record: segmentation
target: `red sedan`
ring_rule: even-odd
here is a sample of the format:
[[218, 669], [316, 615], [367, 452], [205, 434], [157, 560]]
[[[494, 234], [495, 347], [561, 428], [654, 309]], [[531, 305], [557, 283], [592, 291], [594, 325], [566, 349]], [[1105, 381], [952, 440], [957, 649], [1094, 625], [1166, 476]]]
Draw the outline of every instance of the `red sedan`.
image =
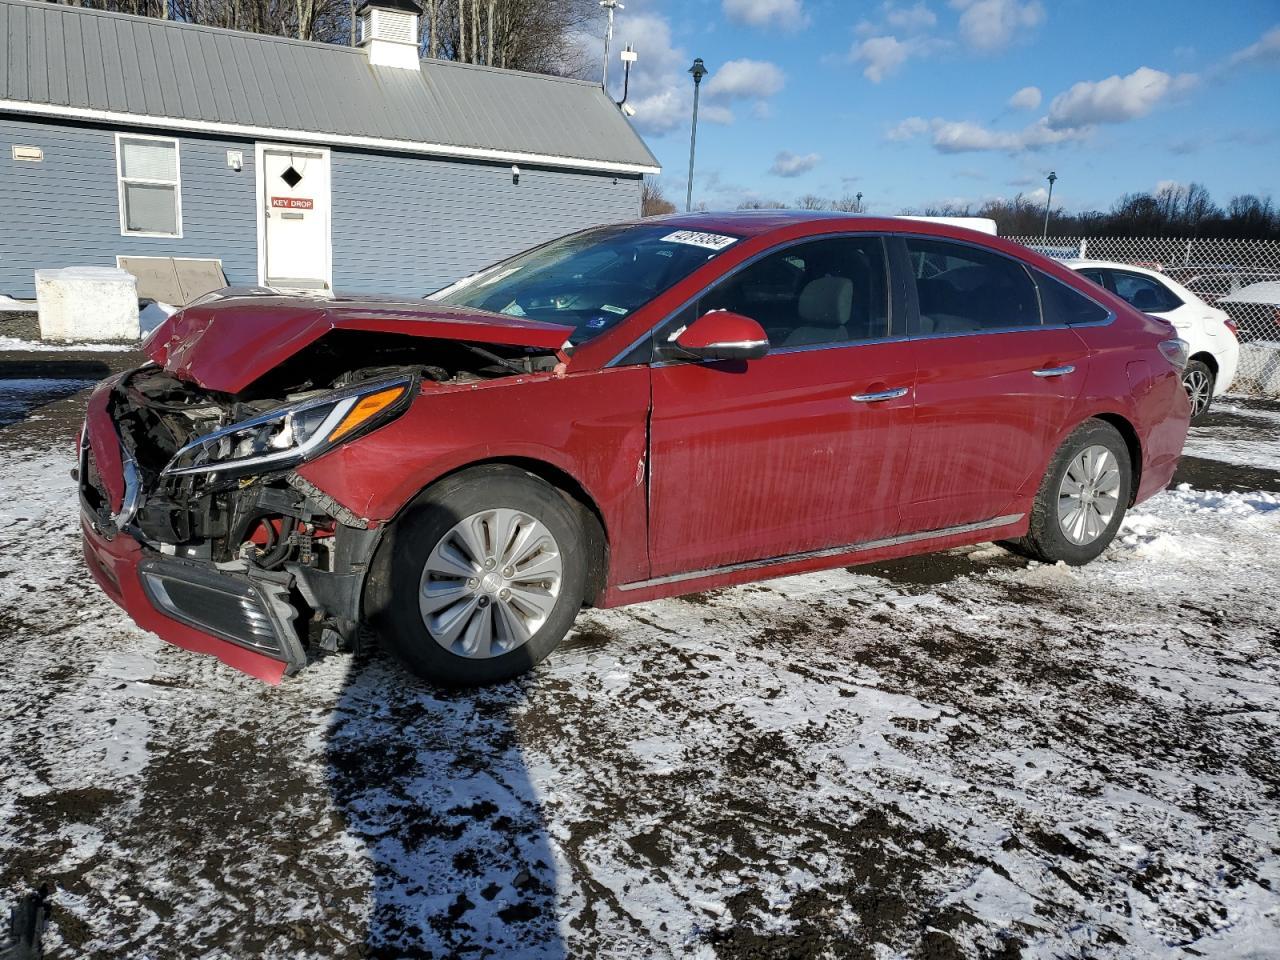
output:
[[413, 671], [442, 684], [488, 683], [522, 673], [554, 650], [584, 604], [609, 606], [996, 539], [1044, 562], [1087, 563], [1106, 549], [1128, 508], [1169, 483], [1186, 435], [1190, 407], [1179, 380], [1186, 349], [1170, 327], [1023, 246], [957, 228], [899, 219], [768, 212], [684, 216], [594, 228], [517, 255], [419, 301], [291, 297], [269, 290], [224, 291], [173, 316], [145, 344], [153, 362], [103, 383], [91, 398], [79, 465], [86, 561], [103, 589], [148, 630], [272, 682], [305, 664], [309, 651], [351, 647], [365, 621]]

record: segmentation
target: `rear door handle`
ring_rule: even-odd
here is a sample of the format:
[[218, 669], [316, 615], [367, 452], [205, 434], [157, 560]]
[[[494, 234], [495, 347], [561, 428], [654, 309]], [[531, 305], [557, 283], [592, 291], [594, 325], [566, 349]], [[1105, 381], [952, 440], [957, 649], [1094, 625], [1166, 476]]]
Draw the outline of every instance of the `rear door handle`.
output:
[[1072, 365], [1063, 365], [1061, 366], [1032, 370], [1034, 376], [1042, 378], [1054, 377], [1066, 375], [1073, 373], [1076, 368]]
[[858, 402], [876, 402], [900, 398], [909, 393], [909, 388], [905, 387], [900, 387], [876, 392], [852, 395], [851, 400]]

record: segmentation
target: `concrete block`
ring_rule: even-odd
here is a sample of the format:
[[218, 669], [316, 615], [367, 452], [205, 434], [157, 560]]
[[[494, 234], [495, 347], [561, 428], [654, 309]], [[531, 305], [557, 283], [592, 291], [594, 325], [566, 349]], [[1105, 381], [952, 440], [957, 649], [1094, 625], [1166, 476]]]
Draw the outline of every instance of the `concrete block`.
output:
[[66, 267], [58, 269], [43, 269], [34, 271], [41, 338], [47, 340], [78, 341], [138, 340], [140, 334], [136, 277], [123, 270], [110, 267]]

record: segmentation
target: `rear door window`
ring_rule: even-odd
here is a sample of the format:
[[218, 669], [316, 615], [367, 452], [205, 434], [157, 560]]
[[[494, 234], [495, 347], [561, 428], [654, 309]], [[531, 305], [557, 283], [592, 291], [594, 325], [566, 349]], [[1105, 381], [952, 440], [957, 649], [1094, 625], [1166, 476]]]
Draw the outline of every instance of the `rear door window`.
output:
[[906, 247], [914, 276], [919, 310], [917, 334], [928, 336], [1039, 326], [1042, 319], [1036, 287], [1026, 268], [1017, 260], [967, 244], [933, 239], [906, 238]]
[[1182, 301], [1159, 281], [1141, 274], [1114, 270], [1110, 272], [1115, 291], [1118, 295], [1137, 309], [1149, 313], [1155, 313], [1171, 311], [1182, 305]]
[[1109, 310], [1061, 281], [1039, 271], [1033, 271], [1039, 289], [1044, 321], [1045, 325], [1073, 325], [1103, 322], [1111, 315]]

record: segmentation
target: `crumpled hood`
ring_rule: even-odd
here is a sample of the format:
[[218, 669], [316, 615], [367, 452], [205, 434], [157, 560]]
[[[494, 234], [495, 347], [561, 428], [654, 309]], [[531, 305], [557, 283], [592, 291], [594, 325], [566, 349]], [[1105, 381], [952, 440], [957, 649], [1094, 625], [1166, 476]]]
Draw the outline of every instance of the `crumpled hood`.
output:
[[149, 358], [176, 376], [209, 390], [235, 394], [332, 329], [342, 329], [555, 350], [565, 344], [573, 328], [423, 300], [290, 296], [266, 288], [224, 290], [172, 315], [150, 334], [143, 345]]

